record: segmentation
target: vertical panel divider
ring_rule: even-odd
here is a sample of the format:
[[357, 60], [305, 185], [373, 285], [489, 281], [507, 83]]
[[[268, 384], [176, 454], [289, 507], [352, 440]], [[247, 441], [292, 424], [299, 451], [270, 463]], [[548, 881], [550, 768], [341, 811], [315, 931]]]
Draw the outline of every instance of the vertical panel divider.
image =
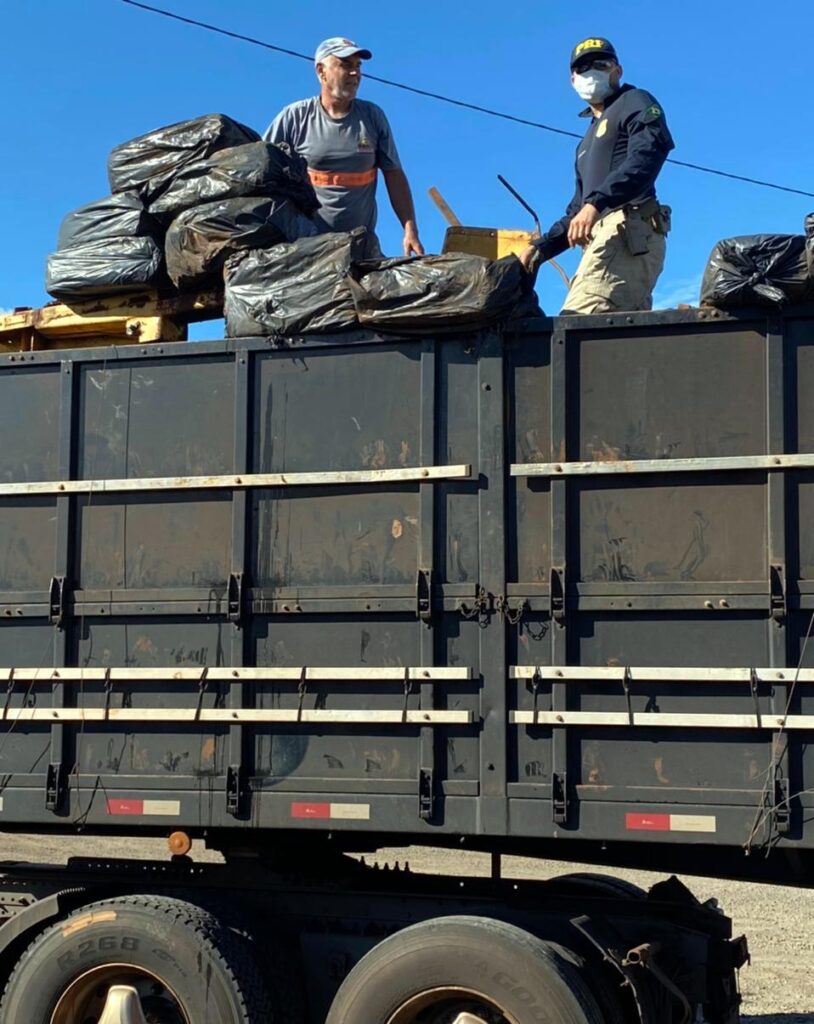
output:
[[[421, 666], [434, 666], [437, 634], [442, 627], [443, 602], [436, 603], [433, 591], [435, 583], [434, 563], [436, 498], [437, 485], [432, 482], [419, 483], [419, 535], [418, 572], [427, 574], [430, 611], [437, 609], [437, 615], [431, 616], [428, 622], [419, 621], [419, 662]], [[420, 361], [420, 389], [419, 466], [436, 465], [437, 367], [437, 350], [440, 343], [431, 338], [422, 342]], [[419, 815], [428, 821], [436, 818], [435, 804], [442, 788], [436, 776], [436, 736], [433, 727], [420, 728], [419, 772]], [[421, 709], [433, 709], [435, 701], [435, 684], [421, 680], [419, 684]]]
[[[246, 591], [248, 543], [247, 539], [250, 496], [246, 489], [237, 489], [232, 492], [232, 522], [231, 571], [227, 599], [227, 609], [230, 631], [230, 660], [232, 666], [239, 667], [245, 665], [246, 649], [246, 619], [248, 614], [243, 597]], [[247, 349], [239, 348], [235, 354], [234, 375], [234, 471], [236, 475], [249, 472], [249, 446], [252, 405], [251, 376], [251, 355]], [[231, 725], [229, 729], [226, 789], [227, 811], [235, 817], [245, 817], [251, 812], [248, 806], [251, 796], [248, 784], [247, 757], [247, 738], [243, 725]], [[256, 692], [245, 682], [230, 684], [228, 696], [229, 709], [236, 710], [247, 707], [246, 700], [254, 698]]]
[[[552, 665], [565, 665], [567, 661], [568, 585], [567, 572], [567, 496], [568, 480], [555, 478], [551, 483], [551, 618], [550, 625]], [[551, 339], [550, 458], [552, 462], [567, 461], [569, 453], [567, 449], [567, 386], [579, 387], [579, 380], [569, 381], [567, 374], [567, 333], [556, 320]], [[567, 730], [565, 726], [553, 726], [551, 732], [551, 807], [552, 819], [555, 824], [567, 824], [568, 812], [568, 790], [567, 773], [568, 765]], [[552, 685], [552, 712], [567, 711], [567, 685], [555, 681]], [[556, 596], [562, 597], [562, 609], [556, 609]]]
[[503, 339], [500, 333], [494, 331], [482, 336], [478, 349], [478, 509], [480, 585], [493, 603], [488, 627], [479, 631], [479, 657], [482, 680], [481, 700], [480, 807], [479, 832], [505, 836], [508, 832], [507, 778], [508, 774], [508, 692], [506, 664], [507, 644], [505, 619], [494, 614], [494, 600], [506, 593], [506, 454], [505, 406], [506, 398]]
[[[56, 548], [54, 577], [62, 582], [58, 590], [60, 604], [63, 610], [63, 620], [53, 626], [53, 667], [67, 666], [69, 656], [68, 633], [68, 621], [74, 624], [68, 612], [67, 595], [75, 583], [74, 574], [76, 570], [71, 557], [72, 546], [71, 541], [78, 498], [62, 494], [56, 500]], [[60, 361], [60, 393], [58, 447], [58, 472], [60, 481], [72, 479], [75, 468], [74, 454], [76, 447], [77, 404], [76, 365], [71, 358]], [[61, 724], [51, 725], [50, 752], [46, 781], [46, 808], [59, 815], [69, 813], [64, 806], [64, 797], [68, 782], [68, 772], [65, 766], [65, 726]], [[52, 707], [66, 707], [66, 686], [61, 682], [53, 682], [51, 689]], [[76, 700], [76, 689], [71, 688], [72, 699]], [[78, 650], [80, 637], [76, 637], [75, 641]], [[76, 764], [77, 775], [82, 767]], [[80, 752], [77, 748], [74, 755], [78, 757]]]
[[[767, 473], [768, 527], [769, 613], [767, 620], [769, 664], [773, 667], [785, 667], [787, 663], [789, 628], [788, 624], [787, 573], [790, 562], [786, 534], [786, 497], [789, 472], [782, 470]], [[767, 325], [766, 348], [767, 414], [766, 432], [767, 454], [784, 454], [787, 449], [787, 417], [784, 322], [781, 316], [770, 316]], [[786, 784], [789, 779], [789, 734], [772, 733], [771, 756], [774, 778], [769, 781], [772, 804], [788, 799]], [[789, 684], [775, 684], [773, 691], [771, 710], [782, 714], [786, 709], [790, 693]], [[776, 809], [775, 826], [785, 831], [790, 823], [790, 808], [787, 804]]]

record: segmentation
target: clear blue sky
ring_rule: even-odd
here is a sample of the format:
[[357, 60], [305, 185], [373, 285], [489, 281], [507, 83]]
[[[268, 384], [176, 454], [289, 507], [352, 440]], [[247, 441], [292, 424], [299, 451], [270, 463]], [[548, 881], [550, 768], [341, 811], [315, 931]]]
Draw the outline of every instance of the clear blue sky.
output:
[[[343, 6], [335, 1], [151, 0], [157, 6], [309, 53], [323, 37], [345, 34], [373, 50], [370, 72], [579, 132], [579, 102], [569, 84], [567, 60], [571, 46], [585, 35], [604, 34], [617, 44], [627, 81], [653, 91], [663, 106], [678, 146], [674, 156], [814, 191], [814, 139], [809, 112], [812, 84], [809, 53], [814, 17], [812, 0], [659, 3], [652, 0], [616, 0], [595, 16], [574, 2], [455, 2], [356, 0]], [[208, 112], [221, 111], [262, 130], [282, 105], [316, 92], [313, 70], [308, 64], [135, 10], [116, 0], [4, 0], [4, 54], [0, 70], [5, 113], [3, 159], [0, 165], [0, 218], [4, 241], [0, 256], [0, 309], [45, 302], [43, 265], [65, 212], [107, 193], [106, 154], [115, 144], [152, 128]], [[425, 191], [436, 184], [465, 224], [524, 228], [527, 217], [495, 180], [500, 171], [538, 208], [545, 224], [560, 214], [573, 189], [573, 141], [366, 82], [360, 94], [380, 104], [389, 116], [415, 194], [422, 237], [429, 251], [439, 251], [445, 226]], [[661, 199], [674, 207], [674, 229], [657, 298], [664, 304], [697, 300], [699, 278], [713, 243], [721, 237], [754, 232], [798, 232], [814, 201], [668, 166], [660, 178]], [[397, 252], [401, 232], [384, 196], [380, 195], [380, 233], [386, 252]], [[545, 309], [557, 311], [564, 288], [551, 269], [542, 269], [539, 290]], [[573, 253], [563, 261], [573, 270]]]

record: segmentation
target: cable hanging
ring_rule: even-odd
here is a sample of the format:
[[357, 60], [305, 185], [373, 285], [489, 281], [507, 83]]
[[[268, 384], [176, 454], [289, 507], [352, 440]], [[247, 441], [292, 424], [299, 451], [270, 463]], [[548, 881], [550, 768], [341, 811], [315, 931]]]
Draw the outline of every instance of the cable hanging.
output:
[[[576, 139], [583, 138], [580, 134], [533, 120], [465, 101], [364, 72], [364, 77], [372, 81], [464, 109], [470, 110], [517, 124]], [[184, 16], [135, 0], [120, 0], [126, 5], [185, 24], [285, 55], [313, 63], [313, 56], [267, 42], [251, 36], [231, 31], [212, 24]], [[814, 192], [807, 191], [686, 161], [668, 158], [667, 163], [703, 173], [796, 195], [814, 198]]]

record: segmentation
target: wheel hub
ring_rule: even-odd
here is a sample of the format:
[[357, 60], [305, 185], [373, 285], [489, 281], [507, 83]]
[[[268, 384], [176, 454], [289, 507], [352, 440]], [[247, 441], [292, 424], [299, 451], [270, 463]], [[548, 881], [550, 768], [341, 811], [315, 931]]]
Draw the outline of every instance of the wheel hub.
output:
[[192, 1024], [175, 993], [157, 976], [143, 969], [128, 964], [105, 964], [92, 969], [72, 981], [60, 998], [48, 1024]]
[[406, 1002], [390, 1017], [387, 1024], [520, 1024], [515, 1018], [492, 1001], [478, 993], [451, 987], [444, 987], [431, 990], [412, 997]]

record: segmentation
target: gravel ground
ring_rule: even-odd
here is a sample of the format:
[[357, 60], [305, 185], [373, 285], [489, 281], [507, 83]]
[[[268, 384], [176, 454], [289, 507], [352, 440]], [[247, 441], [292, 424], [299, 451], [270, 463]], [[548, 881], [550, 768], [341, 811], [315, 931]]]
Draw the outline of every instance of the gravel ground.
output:
[[[742, 1024], [814, 1024], [814, 891], [685, 876], [681, 878], [702, 901], [714, 895], [733, 920], [736, 931], [748, 934], [753, 964], [740, 972], [744, 1000]], [[162, 859], [167, 855], [164, 840], [121, 840], [80, 837], [63, 838], [0, 834], [0, 859], [61, 862], [70, 856], [138, 857]], [[481, 854], [416, 847], [380, 851], [377, 857], [380, 863], [408, 861], [413, 871], [466, 875], [489, 875], [489, 858]], [[578, 870], [597, 871], [596, 867], [506, 856], [502, 867], [506, 877], [541, 878]], [[613, 869], [613, 873], [645, 887], [664, 876], [659, 874]], [[197, 860], [218, 861], [220, 856], [196, 844], [191, 855]]]

